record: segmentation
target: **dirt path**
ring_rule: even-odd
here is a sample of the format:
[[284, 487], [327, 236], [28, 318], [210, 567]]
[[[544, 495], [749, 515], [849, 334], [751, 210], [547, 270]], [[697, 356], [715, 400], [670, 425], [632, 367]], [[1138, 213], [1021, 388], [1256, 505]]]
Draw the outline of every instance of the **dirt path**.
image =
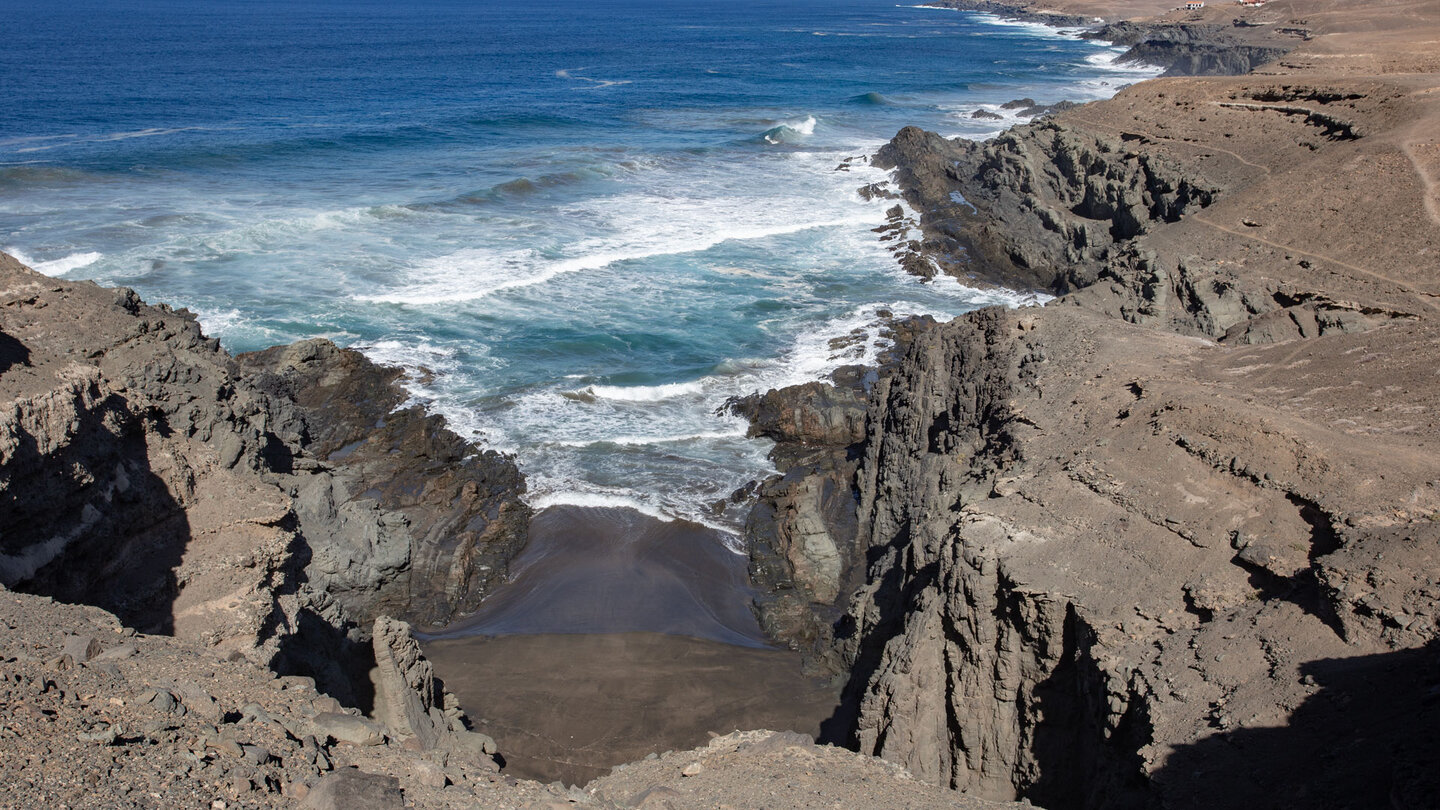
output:
[[1342, 261], [1326, 254], [1316, 253], [1266, 239], [1258, 235], [1243, 232], [1217, 223], [1202, 214], [1192, 214], [1190, 219], [1233, 236], [1266, 245], [1273, 248], [1328, 263], [1367, 277], [1388, 283], [1413, 296], [1425, 307], [1434, 310], [1440, 311], [1440, 295], [1420, 290], [1411, 285], [1381, 273]]

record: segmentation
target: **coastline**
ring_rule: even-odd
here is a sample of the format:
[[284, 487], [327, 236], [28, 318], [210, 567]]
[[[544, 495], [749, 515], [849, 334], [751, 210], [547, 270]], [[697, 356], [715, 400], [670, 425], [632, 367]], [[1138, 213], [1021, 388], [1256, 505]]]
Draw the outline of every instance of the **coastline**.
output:
[[[1434, 805], [1437, 754], [1423, 733], [1434, 726], [1440, 583], [1434, 578], [1440, 508], [1434, 355], [1440, 161], [1433, 142], [1438, 64], [1423, 48], [1391, 49], [1379, 67], [1367, 50], [1388, 42], [1330, 6], [1310, 16], [1317, 41], [1256, 76], [1157, 80], [974, 145], [906, 129], [884, 151], [928, 233], [919, 255], [969, 255], [952, 272], [1059, 293], [1049, 307], [982, 311], [943, 325], [910, 321], [877, 375], [848, 369], [837, 384], [771, 392], [750, 405], [756, 430], [779, 439], [786, 475], [764, 483], [749, 534], [753, 575], [789, 600], [762, 615], [762, 625], [849, 676], [846, 716], [825, 735], [903, 766], [921, 780], [1000, 800], [1024, 797], [1046, 807], [1250, 806], [1281, 793], [1299, 803]], [[291, 603], [295, 510], [274, 477], [341, 467], [354, 441], [374, 442], [359, 469], [411, 444], [373, 435], [372, 414], [357, 414], [312, 445], [273, 432], [341, 360], [320, 344], [264, 360], [260, 385], [239, 377], [241, 428], [171, 436], [141, 429], [162, 484], [226, 484], [233, 512], [211, 515], [179, 498], [196, 539], [181, 578], [189, 587], [263, 535], [275, 558], [251, 559], [248, 589], [300, 627]], [[6, 319], [1, 371], [33, 405], [14, 421], [37, 447], [66, 447], [71, 423], [132, 439], [152, 412], [119, 407], [157, 368], [130, 360], [102, 381], [42, 355], [40, 338]], [[6, 265], [13, 311], [86, 307], [142, 322], [159, 346], [216, 355], [188, 318], [111, 291], [28, 276]], [[506, 802], [484, 763], [454, 757], [436, 773], [401, 744], [351, 747], [320, 735], [326, 762], [352, 760], [440, 806], [447, 783]], [[272, 687], [243, 634], [273, 623], [262, 616], [223, 641], [142, 638], [118, 672], [137, 678], [162, 647], [206, 670], [253, 668], [226, 706]], [[89, 688], [109, 670], [79, 666], [68, 641], [27, 637], [3, 662], [29, 677], [51, 661]], [[477, 561], [441, 542], [434, 576], [450, 599], [473, 600]], [[243, 779], [295, 800], [325, 768], [281, 771], [268, 760]], [[28, 633], [36, 615], [69, 633], [97, 632], [56, 604], [10, 593]], [[413, 487], [399, 486], [386, 509], [363, 518], [381, 534], [414, 521]], [[706, 801], [680, 769], [709, 755], [697, 752], [666, 760], [668, 801]], [[445, 439], [419, 454], [450, 470], [467, 451]], [[299, 501], [342, 522], [358, 518], [313, 491]], [[297, 719], [325, 702], [289, 696], [275, 714]], [[1336, 164], [1361, 177], [1336, 189], [1325, 177]], [[810, 761], [831, 752], [782, 739]], [[394, 382], [383, 373], [357, 389], [378, 393]], [[332, 618], [364, 610], [315, 601]], [[484, 485], [460, 477], [453, 489], [473, 497]], [[307, 756], [282, 733], [266, 744]], [[600, 802], [584, 790], [558, 800]]]
[[1281, 26], [1282, 16], [1263, 7], [1221, 3], [1191, 11], [1147, 0], [1129, 4], [1095, 4], [1083, 0], [1059, 5], [1105, 13], [1096, 16], [1053, 9], [1054, 2], [1041, 9], [1033, 2], [998, 2], [994, 0], [938, 0], [924, 6], [978, 13], [1065, 30], [1082, 29], [1081, 38], [1104, 41], [1128, 49], [1116, 59], [1122, 63], [1141, 64], [1163, 69], [1166, 76], [1241, 75], [1282, 57], [1312, 35], [1302, 20]]
[[1037, 23], [1051, 27], [1072, 29], [1092, 27], [1104, 21], [1103, 18], [1078, 14], [1070, 14], [1054, 11], [1033, 9], [1030, 4], [1001, 2], [1000, 0], [939, 0], [920, 4], [924, 7], [949, 9], [960, 11], [969, 11], [992, 15], [1003, 19]]
[[[771, 621], [804, 643], [833, 626], [848, 684], [847, 743], [905, 765], [923, 778], [996, 799], [1026, 798], [1044, 806], [1250, 806], [1278, 793], [1354, 806], [1433, 804], [1436, 785], [1419, 774], [1440, 761], [1434, 746], [1412, 748], [1394, 767], [1384, 759], [1429, 721], [1406, 710], [1433, 684], [1440, 604], [1431, 562], [1438, 550], [1434, 420], [1423, 417], [1438, 391], [1417, 360], [1433, 351], [1439, 159], [1422, 133], [1436, 131], [1440, 65], [1422, 44], [1437, 10], [1353, 10], [1332, 3], [1267, 3], [1299, 47], [1248, 76], [1155, 79], [978, 144], [905, 129], [879, 155], [926, 232], [900, 258], [973, 280], [1057, 294], [1045, 308], [982, 311], [924, 331], [864, 401], [864, 437], [832, 447], [852, 461], [848, 472], [794, 466], [772, 501], [780, 526], [760, 526], [750, 539], [813, 601], [809, 611], [780, 606]], [[820, 535], [851, 562], [841, 580], [865, 584], [835, 599], [805, 560]], [[1317, 780], [1287, 777], [1358, 726], [1369, 741]], [[817, 492], [850, 490], [858, 506], [831, 517]], [[1388, 693], [1348, 705], [1364, 681], [1385, 680]], [[771, 392], [781, 408], [816, 398], [814, 391]], [[1339, 164], [1352, 174], [1342, 187], [1326, 180]]]

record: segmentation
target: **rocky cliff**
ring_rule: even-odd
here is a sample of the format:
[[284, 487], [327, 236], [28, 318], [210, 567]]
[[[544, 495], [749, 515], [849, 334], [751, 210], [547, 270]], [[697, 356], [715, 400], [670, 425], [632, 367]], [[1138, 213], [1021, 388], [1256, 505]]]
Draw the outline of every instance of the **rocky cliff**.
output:
[[[838, 656], [832, 628], [842, 616], [848, 595], [863, 582], [865, 571], [863, 550], [857, 543], [857, 496], [853, 484], [866, 434], [866, 414], [879, 381], [888, 378], [912, 341], [936, 324], [929, 316], [897, 319], [885, 312], [883, 332], [894, 345], [880, 355], [877, 368], [846, 366], [836, 371], [828, 382], [812, 382], [730, 400], [727, 408], [751, 421], [750, 434], [777, 442], [770, 455], [781, 473], [737, 494], [754, 500], [745, 529], [751, 583], [756, 589], [755, 609], [767, 636], [803, 652], [809, 667], [838, 674], [848, 666]], [[836, 351], [845, 351], [844, 341], [837, 342]]]
[[1312, 35], [1306, 24], [1289, 19], [1282, 10], [1215, 3], [1210, 9], [1186, 10], [1169, 3], [1138, 0], [1123, 3], [1070, 0], [1043, 4], [1018, 0], [1003, 3], [996, 0], [935, 0], [926, 6], [977, 12], [1004, 18], [1070, 29], [1083, 29], [1081, 36], [1128, 48], [1119, 61], [1163, 68], [1166, 76], [1242, 75], [1281, 57]]
[[352, 706], [368, 704], [369, 627], [381, 612], [429, 623], [472, 609], [524, 540], [528, 511], [519, 499], [524, 481], [510, 460], [467, 444], [417, 407], [405, 407], [398, 370], [379, 368], [357, 353], [314, 340], [237, 359], [202, 334], [191, 313], [143, 304], [133, 292], [47, 279], [0, 254], [0, 393], [0, 585], [102, 607], [143, 632], [171, 634], [293, 672], [315, 675], [327, 690]]
[[[1420, 24], [1405, 12], [1383, 23], [1330, 6], [1310, 18], [1328, 44], [1298, 50], [1270, 74], [1205, 80], [1157, 80], [977, 145], [906, 129], [882, 153], [921, 230], [901, 253], [904, 266], [1063, 294], [1043, 309], [982, 311], [919, 334], [897, 366], [867, 394], [866, 437], [853, 447], [854, 547], [839, 546], [842, 558], [866, 560], [864, 582], [833, 629], [850, 682], [834, 736], [941, 783], [992, 798], [1024, 797], [1047, 807], [1435, 806], [1440, 755], [1432, 736], [1440, 677], [1440, 473], [1435, 379], [1426, 359], [1437, 344], [1440, 155], [1427, 135], [1440, 126], [1435, 59], [1415, 42], [1368, 33]], [[811, 491], [802, 475], [789, 490]]]
[[1164, 21], [1144, 23], [1123, 21], [1106, 24], [1086, 33], [1086, 37], [1105, 41], [1129, 48], [1120, 58], [1122, 62], [1140, 63], [1163, 68], [1165, 76], [1242, 75], [1283, 56], [1308, 35], [1308, 29], [1276, 26], [1274, 16], [1257, 13], [1250, 15], [1237, 14], [1232, 20], [1214, 22]]

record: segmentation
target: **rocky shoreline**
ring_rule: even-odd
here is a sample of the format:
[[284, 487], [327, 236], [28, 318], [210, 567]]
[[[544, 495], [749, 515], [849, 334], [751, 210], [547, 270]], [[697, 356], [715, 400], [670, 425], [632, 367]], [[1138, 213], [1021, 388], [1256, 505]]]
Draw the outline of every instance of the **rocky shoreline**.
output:
[[382, 614], [429, 624], [441, 624], [478, 603], [524, 542], [529, 510], [520, 500], [524, 481], [510, 459], [470, 446], [417, 406], [406, 407], [396, 371], [324, 341], [310, 341], [234, 359], [201, 333], [192, 313], [144, 304], [132, 291], [52, 280], [0, 255], [7, 404], [0, 424], [5, 482], [0, 510], [0, 585], [104, 608], [138, 631], [175, 636], [288, 673], [315, 677], [326, 691], [350, 705], [366, 706], [369, 626]]
[[[1270, 29], [1289, 46], [1247, 75], [1157, 79], [975, 144], [907, 128], [877, 155], [903, 199], [897, 257], [913, 273], [1057, 294], [1045, 308], [986, 309], [947, 323], [897, 321], [895, 351], [876, 368], [732, 402], [775, 447], [782, 474], [739, 494], [756, 500], [746, 532], [761, 627], [846, 684], [843, 701], [820, 735], [883, 761], [767, 731], [719, 735], [706, 747], [623, 765], [581, 790], [509, 778], [411, 637], [476, 609], [526, 543], [531, 517], [513, 461], [468, 444], [407, 400], [394, 371], [321, 340], [231, 358], [183, 311], [143, 304], [133, 292], [45, 278], [0, 255], [0, 618], [0, 734], [11, 791], [0, 806], [554, 806], [871, 805], [977, 807], [1020, 799], [1045, 807], [1433, 807], [1440, 803], [1440, 573], [1440, 387], [1433, 370], [1440, 288], [1440, 59], [1432, 50], [1440, 9], [1279, 0], [1232, 16], [1266, 13]], [[1175, 69], [1226, 74], [1240, 61], [1197, 56], [1225, 9], [1162, 24], [1188, 50]], [[1108, 30], [1139, 48], [1158, 41], [1149, 21]], [[1098, 17], [1077, 3], [1016, 13]]]
[[[993, 0], [936, 0], [926, 6], [989, 14], [1005, 19], [1069, 29], [1082, 29], [1080, 37], [1105, 41], [1129, 49], [1117, 60], [1123, 63], [1138, 63], [1163, 68], [1166, 76], [1241, 75], [1280, 57], [1311, 36], [1306, 24], [1290, 20], [1260, 6], [1218, 5], [1214, 8], [1188, 11], [1157, 3], [1148, 4], [1151, 16], [1141, 19], [1115, 13], [1115, 8], [1102, 4], [1095, 14], [1071, 13], [1048, 6], [1041, 9], [1030, 3], [1010, 3]], [[1076, 6], [1087, 7], [1085, 3], [1071, 3]]]
[[[768, 512], [785, 516], [778, 526], [756, 526], [750, 541], [769, 570], [772, 548], [811, 547], [819, 524], [845, 566], [833, 580], [863, 584], [830, 600], [813, 560], [778, 554], [797, 591], [811, 595], [815, 620], [775, 625], [804, 650], [816, 624], [832, 628], [840, 651], [827, 658], [850, 679], [845, 702], [827, 731], [830, 739], [905, 765], [922, 778], [995, 799], [1025, 798], [1045, 807], [1434, 806], [1440, 751], [1421, 730], [1436, 723], [1440, 604], [1436, 386], [1423, 358], [1434, 352], [1440, 218], [1435, 198], [1440, 159], [1427, 137], [1440, 119], [1433, 100], [1440, 64], [1409, 32], [1438, 18], [1319, 4], [1267, 3], [1270, 14], [1306, 16], [1313, 43], [1242, 78], [1157, 79], [976, 144], [907, 128], [877, 155], [915, 215], [896, 258], [909, 271], [1060, 295], [1040, 309], [986, 310], [923, 330], [863, 399], [865, 436], [847, 447], [852, 486], [839, 496], [829, 471], [788, 476]], [[824, 518], [790, 506], [794, 494], [820, 492], [844, 506]], [[773, 411], [833, 400], [819, 390], [769, 393]]]
[[[0, 253], [0, 593], [0, 741], [7, 786], [0, 807], [395, 807], [693, 806], [723, 797], [751, 804], [779, 763], [802, 763], [806, 772], [763, 796], [875, 802], [880, 795], [917, 807], [992, 807], [915, 780], [901, 768], [815, 744], [805, 735], [756, 732], [718, 736], [697, 751], [672, 752], [611, 771], [612, 754], [600, 749], [588, 788], [526, 781], [500, 771], [505, 757], [435, 673], [403, 617], [431, 630], [473, 610], [507, 575], [531, 528], [522, 478], [510, 458], [469, 445], [408, 400], [395, 370], [318, 339], [233, 358], [202, 334], [192, 313], [143, 303], [132, 291], [48, 278]], [[678, 645], [701, 647], [673, 662], [700, 684], [736, 666], [722, 644], [656, 636], [625, 643], [644, 655], [674, 656]], [[744, 649], [757, 683], [802, 704], [834, 698], [829, 687], [810, 688], [781, 651]], [[771, 694], [751, 695], [740, 679], [717, 715], [772, 717]], [[460, 686], [484, 709], [497, 697], [483, 669], [459, 659]], [[534, 726], [558, 734], [585, 730], [565, 714]], [[691, 725], [716, 722], [700, 712]]]

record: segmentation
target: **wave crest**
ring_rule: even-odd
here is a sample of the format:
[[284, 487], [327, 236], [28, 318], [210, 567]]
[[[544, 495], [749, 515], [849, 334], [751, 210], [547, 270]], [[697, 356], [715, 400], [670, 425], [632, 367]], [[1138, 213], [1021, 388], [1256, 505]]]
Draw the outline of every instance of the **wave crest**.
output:
[[767, 130], [754, 139], [758, 142], [770, 145], [777, 145], [794, 144], [814, 134], [818, 120], [813, 116], [807, 116], [804, 120], [788, 122]]

